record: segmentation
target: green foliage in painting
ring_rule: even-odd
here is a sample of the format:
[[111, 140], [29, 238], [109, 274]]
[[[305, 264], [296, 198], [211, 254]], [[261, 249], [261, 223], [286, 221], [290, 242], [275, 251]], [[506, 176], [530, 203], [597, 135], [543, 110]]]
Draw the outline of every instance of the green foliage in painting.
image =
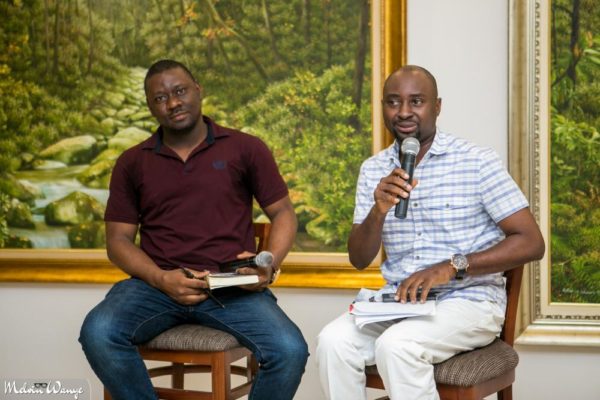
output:
[[[258, 135], [272, 148], [286, 180], [302, 223], [295, 249], [303, 251], [342, 251], [351, 225], [354, 189], [360, 161], [367, 157], [371, 148], [369, 4], [368, 0], [286, 1], [256, 0], [249, 1], [227, 0], [11, 0], [0, 2], [0, 193], [7, 196], [0, 204], [16, 204], [39, 225], [48, 201], [27, 183], [44, 174], [60, 174], [62, 168], [68, 176], [60, 175], [54, 180], [78, 180], [80, 190], [106, 191], [112, 167], [119, 153], [153, 131], [157, 125], [146, 109], [142, 83], [146, 68], [157, 59], [173, 58], [187, 65], [203, 86], [203, 112], [220, 123]], [[31, 247], [28, 239], [10, 236], [10, 229], [17, 228], [0, 212], [0, 246]], [[103, 237], [92, 237], [89, 229], [70, 229], [67, 240], [72, 247], [96, 247]], [[52, 157], [58, 147], [62, 156]]]
[[[345, 244], [350, 230], [357, 173], [361, 163], [368, 155], [369, 150], [364, 144], [369, 142], [371, 127], [364, 122], [358, 131], [352, 124], [352, 118], [358, 111], [352, 101], [351, 66], [333, 67], [319, 77], [309, 72], [297, 73], [295, 77], [279, 84], [270, 86], [266, 93], [243, 108], [235, 116], [256, 135], [269, 141], [279, 163], [281, 171], [288, 182], [302, 228], [313, 237], [341, 250]], [[368, 110], [368, 104], [364, 104], [362, 110]], [[363, 117], [362, 121], [370, 121]]]
[[596, 0], [560, 0], [552, 2], [552, 85], [551, 100], [552, 106], [551, 131], [551, 247], [552, 301], [567, 302], [600, 303], [600, 82], [600, 16], [597, 12], [600, 2]]

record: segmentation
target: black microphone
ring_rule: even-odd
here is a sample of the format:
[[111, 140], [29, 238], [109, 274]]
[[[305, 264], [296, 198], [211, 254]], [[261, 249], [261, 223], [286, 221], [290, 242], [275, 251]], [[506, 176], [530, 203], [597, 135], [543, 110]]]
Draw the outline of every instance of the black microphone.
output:
[[[401, 161], [401, 168], [406, 171], [409, 176], [407, 180], [408, 184], [412, 184], [413, 175], [416, 163], [417, 155], [420, 149], [420, 143], [416, 138], [410, 137], [403, 140], [400, 153]], [[400, 197], [400, 201], [395, 208], [395, 217], [401, 219], [406, 218], [408, 209], [409, 199]]]
[[233, 260], [219, 264], [219, 268], [221, 272], [232, 272], [239, 268], [246, 267], [271, 267], [273, 262], [273, 253], [266, 251], [262, 251], [254, 256], [242, 259]]

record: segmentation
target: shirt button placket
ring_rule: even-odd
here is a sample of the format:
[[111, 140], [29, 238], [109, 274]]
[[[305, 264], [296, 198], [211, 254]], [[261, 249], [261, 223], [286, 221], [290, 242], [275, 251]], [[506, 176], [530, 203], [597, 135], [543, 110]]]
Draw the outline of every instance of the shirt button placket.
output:
[[[419, 213], [420, 211], [418, 202], [411, 203], [413, 210], [413, 215], [417, 218], [414, 218], [415, 226], [416, 238], [414, 242], [414, 247], [413, 252], [414, 256], [414, 260], [419, 261], [421, 257], [420, 256], [421, 250], [423, 246], [422, 243], [422, 232], [417, 232], [417, 220], [422, 221], [422, 218], [420, 218]], [[418, 229], [423, 229], [419, 225]]]

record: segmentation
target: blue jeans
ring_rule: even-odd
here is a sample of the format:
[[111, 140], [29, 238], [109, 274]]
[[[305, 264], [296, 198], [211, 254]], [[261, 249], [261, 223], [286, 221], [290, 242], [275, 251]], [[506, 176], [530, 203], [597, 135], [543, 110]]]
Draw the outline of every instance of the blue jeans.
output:
[[248, 399], [292, 399], [299, 385], [308, 357], [307, 345], [299, 329], [278, 306], [276, 298], [269, 289], [262, 292], [249, 292], [236, 287], [219, 289], [213, 293], [226, 306], [222, 309], [210, 298], [192, 307], [179, 304], [163, 293], [138, 279], [130, 278], [114, 285], [104, 300], [89, 313], [84, 321], [79, 339], [91, 367], [115, 400], [128, 400], [157, 399], [144, 363], [137, 351], [136, 345], [146, 342], [169, 328], [181, 324], [200, 324], [228, 332], [254, 353], [260, 367]]

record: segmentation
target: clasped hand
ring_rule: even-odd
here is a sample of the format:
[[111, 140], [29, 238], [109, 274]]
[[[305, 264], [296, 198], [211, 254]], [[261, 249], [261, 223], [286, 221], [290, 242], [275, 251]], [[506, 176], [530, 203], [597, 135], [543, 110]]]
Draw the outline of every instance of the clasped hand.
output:
[[406, 171], [401, 168], [395, 168], [389, 175], [381, 179], [375, 190], [374, 195], [375, 204], [379, 212], [383, 214], [387, 213], [391, 207], [395, 205], [399, 202], [399, 198], [407, 198], [411, 190], [417, 185], [418, 181], [415, 178], [411, 183], [407, 182], [409, 176]]
[[[268, 287], [270, 281], [273, 273], [273, 267], [241, 267], [236, 270], [237, 274], [248, 275], [258, 275], [259, 281], [258, 283], [240, 286], [243, 289], [251, 291], [261, 291]], [[256, 255], [253, 253], [245, 251], [237, 256], [238, 259], [242, 259], [251, 257]]]
[[[162, 271], [162, 275], [159, 280], [158, 288], [179, 303], [185, 305], [192, 305], [200, 303], [208, 298], [208, 285], [204, 278], [211, 272], [192, 270], [182, 266], [179, 268], [166, 271]], [[251, 291], [260, 291], [265, 289], [268, 285], [273, 271], [272, 268], [263, 268], [243, 267], [236, 270], [237, 273], [245, 275], [258, 275], [259, 281], [258, 283], [240, 286], [240, 288]], [[251, 257], [256, 254], [248, 252], [244, 252], [237, 256], [240, 259]]]
[[209, 271], [193, 271], [182, 266], [172, 270], [163, 270], [159, 281], [158, 288], [181, 305], [195, 305], [207, 299], [208, 295], [207, 291], [208, 287], [207, 283], [204, 279], [209, 273]]
[[[447, 262], [442, 262], [431, 266], [425, 269], [415, 272], [403, 281], [398, 288], [396, 294], [396, 300], [405, 303], [409, 301], [413, 303], [419, 302], [424, 303], [430, 290], [436, 286], [448, 283], [454, 277], [454, 268]], [[419, 299], [417, 296], [418, 292], [420, 295]]]

